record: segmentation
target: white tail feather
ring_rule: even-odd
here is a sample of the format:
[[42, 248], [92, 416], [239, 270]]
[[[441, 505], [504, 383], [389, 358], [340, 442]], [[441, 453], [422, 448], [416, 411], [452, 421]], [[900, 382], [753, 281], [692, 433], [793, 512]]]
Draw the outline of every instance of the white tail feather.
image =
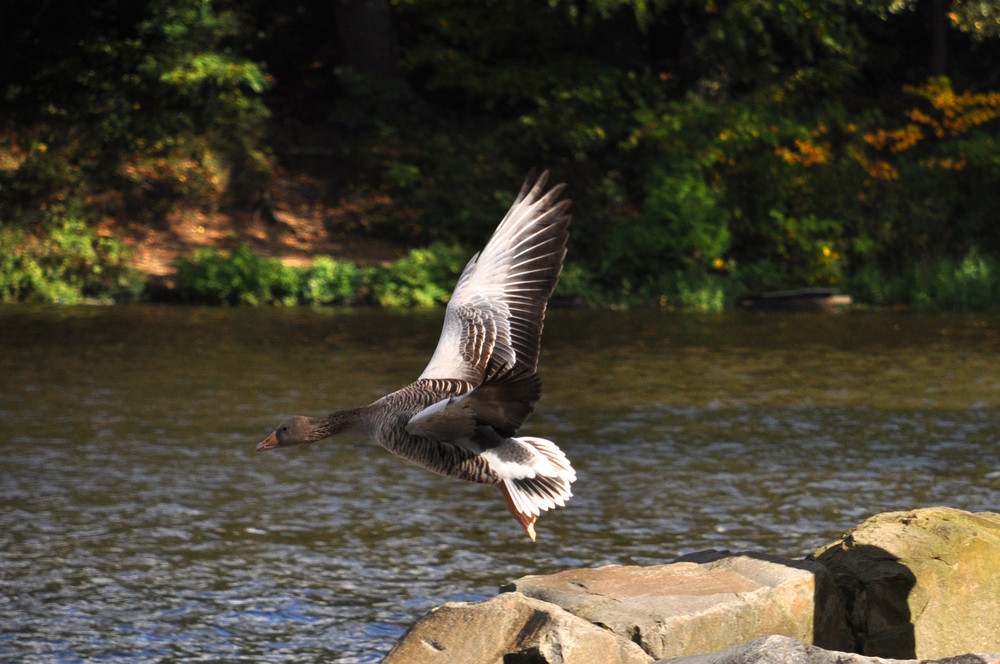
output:
[[527, 517], [537, 517], [541, 512], [563, 506], [572, 495], [571, 485], [576, 479], [576, 473], [564, 453], [551, 441], [533, 437], [510, 438], [499, 449], [483, 452], [482, 456], [488, 460], [492, 469], [500, 476], [512, 507], [519, 513]]

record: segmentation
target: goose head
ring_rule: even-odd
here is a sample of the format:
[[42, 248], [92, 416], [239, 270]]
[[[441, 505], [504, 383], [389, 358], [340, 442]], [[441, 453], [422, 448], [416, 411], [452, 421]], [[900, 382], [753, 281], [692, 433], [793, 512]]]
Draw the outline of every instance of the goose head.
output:
[[320, 419], [301, 416], [297, 416], [289, 419], [280, 424], [267, 438], [257, 445], [256, 450], [263, 451], [279, 447], [289, 447], [312, 442], [327, 437], [323, 433]]

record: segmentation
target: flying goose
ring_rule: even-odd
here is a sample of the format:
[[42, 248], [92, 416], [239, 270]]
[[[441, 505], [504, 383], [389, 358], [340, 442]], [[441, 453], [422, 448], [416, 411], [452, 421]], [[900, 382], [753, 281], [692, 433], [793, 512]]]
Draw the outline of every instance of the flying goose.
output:
[[366, 433], [387, 450], [433, 472], [471, 482], [496, 485], [503, 495], [507, 508], [534, 542], [536, 535], [534, 526], [541, 511], [565, 505], [577, 475], [564, 453], [551, 441], [535, 437], [514, 437], [541, 395], [541, 383], [536, 373], [545, 309], [561, 271], [568, 235], [570, 201], [562, 199], [563, 183], [546, 190], [547, 171], [533, 182], [531, 175], [484, 249], [470, 259], [460, 276], [446, 310], [442, 334], [428, 365], [414, 382], [365, 406], [341, 411], [322, 417], [295, 416], [279, 425], [256, 449], [260, 451], [314, 442], [348, 430]]

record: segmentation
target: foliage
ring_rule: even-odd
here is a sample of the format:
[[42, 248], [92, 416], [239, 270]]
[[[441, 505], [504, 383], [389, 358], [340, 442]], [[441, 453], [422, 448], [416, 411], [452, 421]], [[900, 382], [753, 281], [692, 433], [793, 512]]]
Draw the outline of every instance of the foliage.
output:
[[245, 243], [229, 254], [211, 249], [200, 249], [193, 256], [178, 260], [178, 295], [186, 301], [209, 304], [252, 305], [278, 304], [283, 305], [307, 304], [316, 305], [372, 303], [388, 307], [432, 306], [446, 303], [468, 253], [454, 246], [437, 244], [425, 249], [415, 249], [396, 261], [375, 267], [361, 267], [327, 257], [316, 257], [308, 268], [295, 268], [282, 264], [279, 260], [255, 254]]
[[861, 302], [881, 306], [905, 304], [920, 309], [971, 311], [996, 310], [1000, 302], [1000, 259], [982, 255], [975, 249], [960, 258], [928, 259], [907, 266], [897, 274], [887, 275], [869, 267], [858, 271], [851, 280], [851, 290]]
[[292, 305], [296, 302], [300, 284], [300, 273], [277, 260], [254, 254], [247, 244], [241, 244], [233, 253], [227, 254], [208, 248], [199, 250], [190, 258], [183, 258], [178, 261], [178, 293], [186, 301], [211, 304], [243, 304], [247, 305], [278, 304]]
[[[242, 298], [213, 282], [237, 279], [253, 301], [422, 305], [444, 302], [463, 258], [448, 259], [449, 246], [480, 246], [513, 198], [513, 189], [531, 167], [550, 167], [574, 198], [569, 267], [558, 293], [594, 303], [645, 303], [715, 310], [744, 291], [823, 286], [857, 289], [856, 299], [888, 304], [938, 299], [960, 308], [983, 299], [946, 284], [986, 283], [1000, 251], [1000, 227], [995, 222], [1000, 158], [1000, 31], [995, 3], [984, 0], [739, 0], [694, 3], [688, 0], [568, 2], [424, 0], [360, 3], [169, 0], [16, 3], [14, 19], [0, 24], [0, 53], [10, 65], [0, 85], [13, 111], [0, 127], [0, 207], [6, 220], [35, 231], [53, 206], [83, 201], [89, 221], [110, 217], [156, 223], [176, 205], [221, 206], [266, 179], [271, 144], [288, 163], [309, 162], [309, 174], [328, 185], [331, 200], [360, 200], [352, 231], [424, 248], [396, 263], [368, 269], [322, 258], [292, 283], [249, 257], [204, 255], [194, 263], [244, 260], [246, 273], [217, 267], [189, 297], [228, 302]], [[395, 66], [367, 66], [360, 27], [370, 44], [391, 45]], [[383, 25], [350, 10], [360, 5], [392, 14]]]
[[717, 274], [688, 272], [678, 272], [675, 276], [675, 292], [670, 296], [661, 294], [660, 303], [661, 307], [671, 304], [681, 309], [706, 312], [718, 312], [723, 311], [732, 295], [729, 291], [732, 285], [729, 281]]
[[468, 258], [467, 253], [459, 248], [438, 243], [427, 249], [414, 249], [406, 256], [377, 270], [372, 277], [372, 293], [374, 301], [381, 306], [395, 307], [412, 306], [431, 306], [446, 303], [457, 279]]
[[958, 256], [976, 244], [991, 252], [1000, 251], [1000, 238], [990, 210], [995, 206], [992, 184], [1000, 174], [1000, 160], [995, 149], [1000, 121], [1000, 93], [954, 94], [948, 79], [932, 79], [923, 85], [905, 87], [904, 91], [918, 102], [902, 112], [896, 121], [878, 114], [865, 118], [839, 118], [810, 129], [808, 137], [795, 140], [793, 145], [777, 145], [775, 154], [788, 165], [789, 175], [796, 177], [795, 189], [808, 209], [821, 209], [825, 201], [835, 201], [836, 207], [826, 206], [827, 212], [836, 214], [831, 230], [841, 237], [830, 239], [834, 251], [850, 256], [858, 266], [870, 261], [891, 268], [901, 257], [927, 255]]
[[0, 225], [0, 301], [13, 302], [29, 300], [69, 304], [89, 299], [105, 302], [133, 300], [137, 297], [142, 285], [137, 273], [127, 265], [127, 251], [121, 241], [111, 236], [100, 235], [77, 217], [68, 215], [45, 223], [40, 232], [32, 232], [14, 225]]
[[[0, 143], [12, 157], [0, 175], [0, 207], [9, 221], [30, 225], [39, 221], [32, 211], [56, 201], [86, 209], [88, 218], [100, 215], [149, 216], [154, 223], [177, 201], [215, 205], [234, 182], [247, 183], [267, 169], [267, 157], [261, 141], [267, 111], [259, 98], [267, 83], [263, 70], [231, 50], [225, 43], [241, 29], [234, 13], [216, 8], [210, 0], [147, 0], [133, 3], [114, 0], [82, 4], [58, 0], [39, 4], [19, 3], [0, 31], [10, 74], [2, 81], [7, 101], [16, 112], [11, 123], [0, 127]], [[58, 27], [41, 38], [36, 27], [42, 25]]]
[[[992, 0], [951, 0], [947, 7], [947, 17], [952, 25], [963, 32], [971, 34], [977, 41], [992, 37], [1000, 36], [1000, 7]], [[878, 0], [874, 6], [886, 5], [882, 11], [896, 13], [915, 10], [918, 0]]]
[[370, 279], [370, 274], [351, 263], [338, 261], [326, 256], [321, 256], [314, 259], [311, 267], [305, 271], [300, 281], [300, 290], [299, 297], [303, 303], [316, 305], [349, 304], [357, 302], [366, 288], [365, 282]]

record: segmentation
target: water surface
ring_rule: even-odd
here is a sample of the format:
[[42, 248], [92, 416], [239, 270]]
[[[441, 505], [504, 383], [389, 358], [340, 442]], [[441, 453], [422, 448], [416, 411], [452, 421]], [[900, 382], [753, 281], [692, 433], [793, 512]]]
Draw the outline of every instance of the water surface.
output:
[[430, 356], [440, 327], [441, 312], [204, 309], [143, 306], [107, 308], [0, 307], [0, 426], [0, 660], [17, 662], [378, 661], [413, 620], [446, 601], [483, 599], [513, 577], [587, 565], [660, 563], [701, 548], [752, 549], [802, 557], [875, 512], [942, 504], [975, 511], [1000, 509], [1000, 318], [895, 314], [694, 316], [655, 312], [552, 311], [547, 323], [540, 370], [547, 392], [522, 432], [552, 438], [569, 454], [580, 474], [567, 509], [542, 515], [533, 546], [505, 510], [496, 489], [453, 482], [412, 467], [356, 436], [260, 455], [252, 447], [288, 414], [314, 414], [365, 403], [414, 379]]

